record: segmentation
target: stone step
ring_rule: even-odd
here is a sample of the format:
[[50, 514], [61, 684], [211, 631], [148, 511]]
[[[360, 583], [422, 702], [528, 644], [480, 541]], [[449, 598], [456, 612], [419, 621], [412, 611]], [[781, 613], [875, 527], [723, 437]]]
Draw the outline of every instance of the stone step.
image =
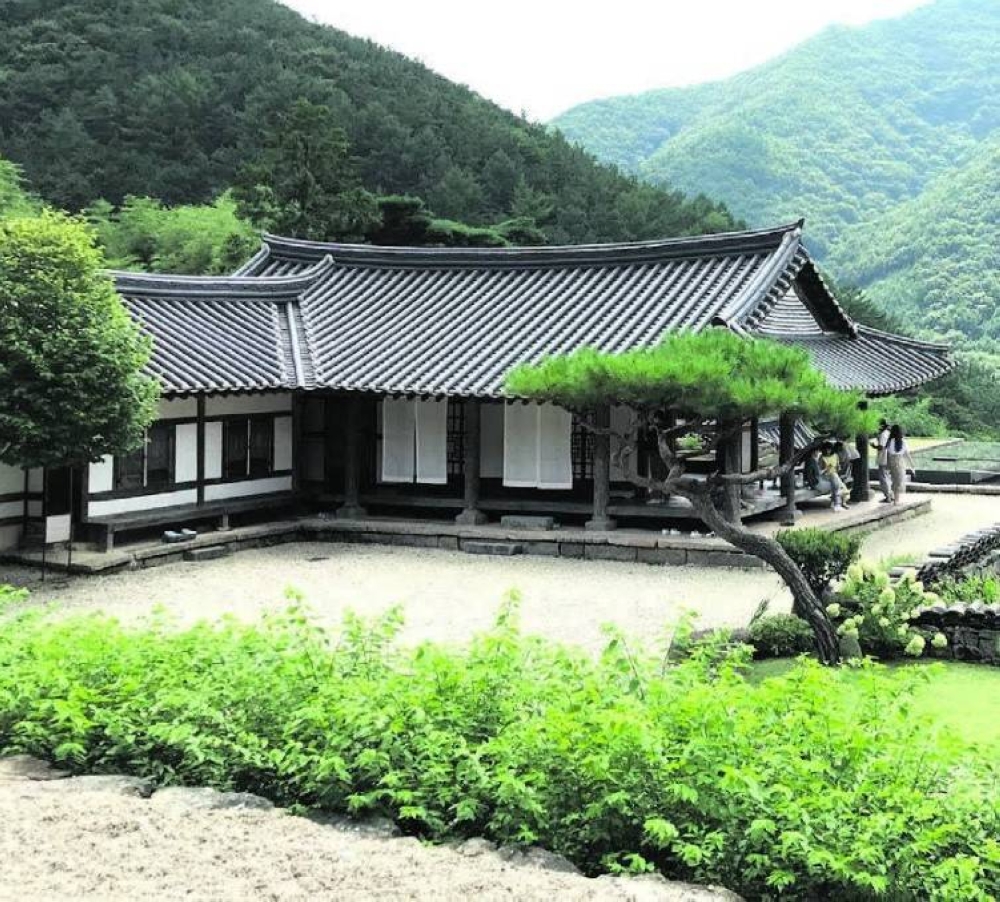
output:
[[471, 554], [503, 556], [511, 556], [518, 555], [523, 553], [523, 546], [517, 543], [503, 542], [475, 541], [466, 541], [462, 543], [461, 548], [464, 552]]
[[500, 525], [504, 528], [519, 529], [542, 530], [549, 531], [553, 530], [555, 526], [554, 517], [548, 516], [516, 515], [505, 515], [500, 518]]
[[192, 548], [185, 551], [183, 557], [185, 561], [194, 562], [205, 561], [217, 559], [227, 556], [232, 552], [228, 545], [215, 545], [211, 546], [198, 548]]

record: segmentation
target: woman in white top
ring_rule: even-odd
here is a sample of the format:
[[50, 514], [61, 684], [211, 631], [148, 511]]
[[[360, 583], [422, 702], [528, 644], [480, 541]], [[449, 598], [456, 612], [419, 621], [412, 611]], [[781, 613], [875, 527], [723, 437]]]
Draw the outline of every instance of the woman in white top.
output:
[[905, 495], [907, 473], [913, 474], [915, 467], [901, 428], [898, 424], [892, 426], [886, 451], [892, 486], [893, 502], [897, 503]]

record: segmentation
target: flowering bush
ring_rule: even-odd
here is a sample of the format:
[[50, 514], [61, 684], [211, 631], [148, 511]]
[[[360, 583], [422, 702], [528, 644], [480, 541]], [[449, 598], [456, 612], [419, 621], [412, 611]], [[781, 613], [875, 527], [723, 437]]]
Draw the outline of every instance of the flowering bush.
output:
[[910, 573], [894, 585], [885, 571], [856, 562], [849, 567], [839, 593], [840, 601], [827, 606], [827, 612], [836, 625], [838, 634], [858, 641], [864, 653], [886, 658], [902, 656], [921, 657], [929, 645], [938, 651], [947, 646], [947, 638], [941, 633], [926, 633], [910, 625], [918, 609], [941, 600], [934, 593], [926, 591], [921, 583]]

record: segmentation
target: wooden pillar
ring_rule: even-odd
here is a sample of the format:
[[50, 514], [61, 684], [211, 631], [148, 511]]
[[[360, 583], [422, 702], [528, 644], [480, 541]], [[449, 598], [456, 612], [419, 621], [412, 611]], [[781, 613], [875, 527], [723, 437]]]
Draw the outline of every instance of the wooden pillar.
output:
[[[739, 474], [742, 469], [741, 461], [742, 453], [742, 429], [738, 429], [734, 434], [720, 443], [717, 453], [717, 464], [721, 472], [725, 474]], [[722, 488], [723, 496], [723, 512], [727, 519], [734, 523], [741, 523], [741, 488], [739, 484], [733, 483], [725, 483]], [[719, 423], [719, 428], [724, 430], [735, 428], [737, 423]]]
[[[610, 436], [606, 433], [592, 433], [593, 463], [593, 502], [592, 515], [585, 525], [586, 530], [603, 531], [615, 529], [617, 524], [609, 515], [610, 491]], [[610, 407], [604, 406], [593, 412], [593, 424], [600, 429], [609, 429], [611, 424]]]
[[[779, 462], [783, 464], [792, 459], [795, 453], [795, 416], [782, 412], [779, 422]], [[781, 493], [785, 500], [785, 504], [781, 511], [781, 522], [787, 526], [794, 526], [798, 513], [795, 502], [795, 473], [793, 468], [781, 475]]]
[[856, 448], [859, 456], [857, 460], [853, 461], [852, 469], [853, 473], [853, 483], [850, 496], [851, 502], [867, 502], [871, 499], [870, 480], [870, 464], [869, 460], [870, 436], [865, 433], [859, 433], [856, 437]]
[[360, 503], [361, 463], [361, 400], [355, 393], [348, 399], [344, 428], [344, 503], [336, 512], [337, 519], [362, 519], [367, 513]]
[[196, 402], [196, 451], [197, 457], [196, 466], [197, 494], [196, 501], [199, 506], [203, 505], [205, 500], [205, 464], [206, 442], [205, 417], [206, 411], [206, 400], [204, 394], [198, 394]]
[[464, 407], [463, 455], [464, 508], [456, 517], [456, 523], [462, 525], [480, 525], [486, 523], [488, 518], [484, 512], [479, 509], [481, 473], [481, 440], [482, 434], [480, 401], [471, 398], [463, 401]]

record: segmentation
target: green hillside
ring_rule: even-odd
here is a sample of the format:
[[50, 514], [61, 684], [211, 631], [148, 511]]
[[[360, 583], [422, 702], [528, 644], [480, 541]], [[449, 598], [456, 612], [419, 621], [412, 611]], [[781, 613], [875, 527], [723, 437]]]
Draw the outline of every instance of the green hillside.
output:
[[[1000, 126], [1000, 6], [994, 0], [941, 0], [904, 16], [859, 28], [833, 27], [774, 61], [724, 82], [593, 102], [576, 108], [555, 120], [561, 131], [605, 159], [622, 165], [655, 183], [666, 180], [685, 191], [710, 190], [737, 214], [757, 223], [806, 216], [813, 251], [831, 264], [838, 279], [857, 279], [891, 309], [917, 315], [918, 326], [941, 331], [958, 328], [967, 334], [1000, 337], [1000, 293], [982, 283], [969, 309], [949, 311], [949, 304], [965, 305], [967, 298], [952, 296], [938, 275], [977, 262], [995, 262], [999, 233], [995, 200], [975, 181], [989, 171], [991, 136]], [[959, 200], [949, 195], [948, 182], [965, 192]]]
[[1000, 133], [991, 139], [983, 142], [968, 162], [935, 178], [919, 195], [845, 231], [829, 260], [830, 267], [852, 283], [870, 285], [866, 293], [875, 303], [901, 317], [919, 313], [923, 325], [941, 335], [960, 334], [976, 339], [1000, 337]]
[[701, 197], [689, 201], [675, 192], [656, 190], [595, 161], [591, 156], [540, 125], [531, 124], [400, 55], [307, 20], [273, 0], [5, 0], [0, 21], [0, 155], [22, 165], [27, 182], [45, 201], [76, 210], [102, 198], [117, 206], [129, 195], [151, 197], [170, 205], [211, 203], [232, 185], [241, 166], [260, 157], [269, 125], [301, 97], [328, 109], [348, 137], [360, 181], [367, 190], [383, 195], [408, 194], [421, 196], [437, 216], [473, 224], [489, 224], [520, 216], [536, 220], [554, 242], [614, 240], [721, 230], [734, 224], [726, 209]]

